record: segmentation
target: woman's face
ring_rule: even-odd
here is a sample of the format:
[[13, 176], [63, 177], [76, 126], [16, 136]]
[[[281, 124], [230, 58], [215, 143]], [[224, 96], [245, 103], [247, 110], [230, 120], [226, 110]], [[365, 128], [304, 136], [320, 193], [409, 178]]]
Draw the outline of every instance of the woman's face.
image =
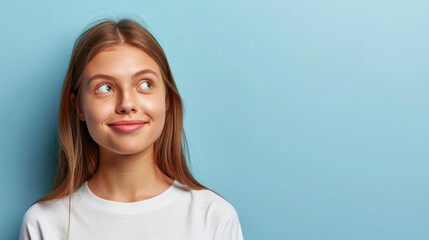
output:
[[123, 45], [107, 49], [99, 53], [89, 62], [84, 70], [82, 90], [82, 110], [78, 111], [80, 120], [85, 121], [90, 135], [99, 146], [101, 151], [106, 150], [113, 153], [126, 155], [139, 153], [151, 147], [160, 136], [164, 127], [167, 105], [165, 88], [159, 67], [155, 61], [142, 50], [128, 45]]

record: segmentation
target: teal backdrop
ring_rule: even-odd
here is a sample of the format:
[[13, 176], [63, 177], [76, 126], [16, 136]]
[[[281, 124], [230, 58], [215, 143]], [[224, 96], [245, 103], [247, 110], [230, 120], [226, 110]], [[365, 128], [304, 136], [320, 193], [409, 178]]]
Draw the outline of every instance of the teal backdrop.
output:
[[5, 1], [0, 9], [0, 78], [1, 84], [0, 153], [2, 157], [0, 172], [0, 239], [17, 239], [23, 214], [32, 203], [50, 190], [55, 171], [57, 118], [60, 92], [74, 41], [86, 26], [98, 18], [136, 16], [142, 19], [164, 48], [185, 105], [185, 125], [191, 157], [191, 169], [197, 179], [229, 200], [238, 212], [244, 236], [246, 240], [267, 239], [429, 239], [429, 72], [429, 1], [384, 0], [344, 1], [337, 0], [315, 1], [105, 1]]

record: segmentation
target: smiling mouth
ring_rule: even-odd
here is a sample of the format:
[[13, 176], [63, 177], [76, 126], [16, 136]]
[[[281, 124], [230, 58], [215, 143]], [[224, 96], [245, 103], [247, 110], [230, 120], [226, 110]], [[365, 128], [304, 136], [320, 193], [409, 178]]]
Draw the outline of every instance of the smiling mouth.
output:
[[138, 130], [143, 127], [146, 123], [140, 123], [136, 124], [128, 124], [112, 125], [108, 125], [111, 127], [115, 130], [120, 132], [127, 133], [134, 132]]

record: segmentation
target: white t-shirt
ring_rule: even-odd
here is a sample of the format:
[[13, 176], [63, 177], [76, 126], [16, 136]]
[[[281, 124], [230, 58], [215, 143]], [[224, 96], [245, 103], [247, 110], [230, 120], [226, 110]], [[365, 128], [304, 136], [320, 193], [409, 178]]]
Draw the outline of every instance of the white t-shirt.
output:
[[[241, 228], [236, 210], [230, 203], [210, 190], [191, 190], [177, 180], [164, 192], [152, 198], [136, 202], [120, 202], [103, 199], [98, 197], [92, 193], [85, 182], [76, 191], [72, 196], [69, 240], [101, 239], [106, 240], [130, 239], [153, 240], [168, 239], [175, 240], [184, 239], [188, 240], [193, 239], [204, 240], [208, 239], [237, 240], [243, 240]], [[23, 218], [20, 235], [20, 240], [32, 239], [57, 240], [66, 239], [68, 225], [69, 197], [37, 203], [29, 208]]]

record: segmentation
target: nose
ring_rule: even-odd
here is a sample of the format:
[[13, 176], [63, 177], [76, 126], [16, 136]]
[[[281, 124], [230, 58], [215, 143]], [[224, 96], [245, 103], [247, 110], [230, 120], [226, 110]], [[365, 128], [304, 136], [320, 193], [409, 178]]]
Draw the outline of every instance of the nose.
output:
[[123, 91], [118, 97], [118, 103], [116, 107], [116, 112], [119, 114], [126, 114], [133, 113], [137, 112], [136, 101], [135, 103], [134, 95], [133, 94], [126, 91]]

